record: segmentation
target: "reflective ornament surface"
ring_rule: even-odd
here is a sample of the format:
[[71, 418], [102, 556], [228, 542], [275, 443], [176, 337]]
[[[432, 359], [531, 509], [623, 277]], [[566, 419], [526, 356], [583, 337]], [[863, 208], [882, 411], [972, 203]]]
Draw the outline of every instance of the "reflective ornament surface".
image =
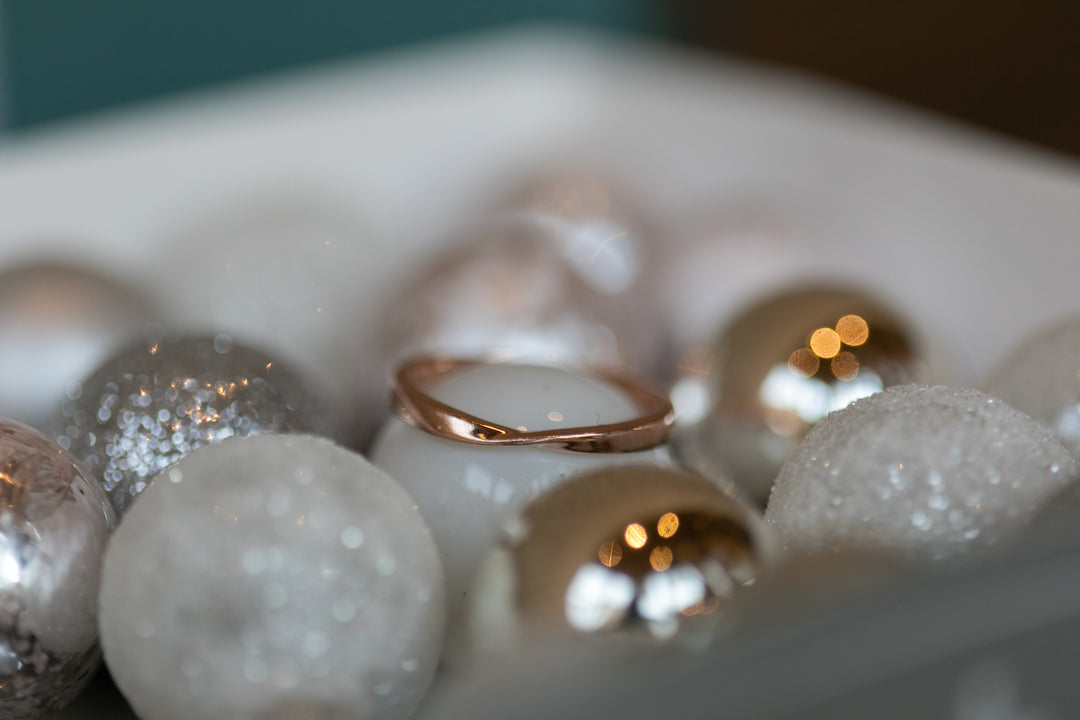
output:
[[445, 608], [442, 571], [432, 537], [408, 495], [392, 479], [359, 456], [318, 437], [294, 435], [265, 435], [228, 441], [194, 451], [154, 481], [124, 517], [109, 546], [103, 571], [100, 620], [105, 662], [124, 695], [143, 720], [217, 720], [221, 718], [335, 717], [344, 710], [349, 718], [407, 718], [416, 709], [432, 681], [441, 648]]
[[87, 469], [41, 434], [13, 422], [0, 419], [0, 715], [15, 720], [45, 717], [71, 701], [92, 677], [100, 662], [96, 619], [101, 560], [116, 518], [106, 497]]
[[[397, 480], [412, 495], [433, 532], [445, 565], [451, 617], [462, 606], [475, 565], [491, 541], [501, 523], [543, 492], [580, 471], [615, 465], [671, 462], [666, 445], [635, 452], [613, 454], [578, 452], [536, 446], [486, 447], [435, 436], [393, 417], [383, 426], [372, 447], [371, 460]], [[638, 417], [638, 408], [622, 391], [598, 379], [560, 368], [528, 365], [479, 364], [446, 376], [429, 391], [433, 398], [471, 414], [509, 427], [542, 430], [607, 424]]]
[[763, 503], [782, 464], [809, 429], [831, 412], [892, 385], [926, 381], [928, 373], [916, 340], [888, 308], [859, 293], [830, 289], [806, 289], [773, 296], [750, 307], [722, 330], [711, 350], [685, 359], [682, 376], [671, 391], [680, 426], [675, 449], [684, 462], [709, 476], [727, 476], [751, 496]]
[[1080, 457], [1080, 317], [1074, 317], [1024, 339], [1000, 365], [985, 386], [987, 392], [998, 397], [1046, 425], [1074, 456]]
[[71, 387], [50, 427], [59, 444], [80, 459], [102, 484], [118, 514], [123, 514], [153, 476], [196, 448], [229, 438], [269, 433], [304, 432], [326, 434], [333, 430], [333, 421], [316, 397], [316, 391], [288, 367], [261, 351], [236, 343], [227, 335], [169, 338], [153, 335], [119, 351], [79, 385]]
[[80, 380], [120, 346], [135, 337], [152, 318], [151, 305], [134, 291], [85, 268], [58, 263], [41, 262], [10, 267], [0, 275], [0, 400], [0, 416], [40, 428], [54, 410], [69, 384]]
[[775, 550], [770, 533], [756, 514], [704, 478], [682, 470], [652, 466], [625, 466], [578, 474], [539, 498], [503, 525], [497, 542], [484, 559], [471, 592], [470, 621], [474, 649], [523, 652], [533, 638], [561, 635], [665, 641], [675, 638], [692, 646], [707, 646], [719, 629], [732, 623], [732, 610], [743, 587], [753, 583], [762, 565], [771, 560]]
[[765, 518], [778, 530], [788, 550], [831, 551], [849, 546], [870, 551], [891, 552], [917, 559], [937, 560], [962, 555], [997, 543], [1013, 535], [1027, 523], [1046, 500], [1077, 475], [1077, 462], [1045, 427], [1000, 400], [969, 388], [905, 385], [865, 398], [826, 418], [810, 432], [781, 470], [769, 501]]
[[[646, 346], [632, 312], [627, 312], [624, 279], [602, 281], [583, 271], [604, 260], [603, 246], [594, 248], [594, 236], [587, 235], [580, 246], [563, 230], [529, 216], [515, 215], [495, 219], [474, 230], [467, 241], [451, 244], [418, 273], [404, 282], [388, 301], [378, 345], [384, 349], [386, 371], [402, 359], [418, 355], [436, 354], [544, 364], [640, 367], [645, 361], [639, 354]], [[611, 277], [601, 270], [597, 276]]]

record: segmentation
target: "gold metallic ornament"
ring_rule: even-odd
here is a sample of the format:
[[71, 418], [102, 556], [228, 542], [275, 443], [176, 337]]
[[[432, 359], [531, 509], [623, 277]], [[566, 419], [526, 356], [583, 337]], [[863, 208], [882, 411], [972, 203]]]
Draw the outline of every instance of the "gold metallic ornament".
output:
[[682, 461], [709, 476], [725, 476], [763, 503], [783, 462], [810, 429], [827, 414], [892, 385], [928, 381], [929, 375], [921, 347], [899, 317], [884, 305], [859, 292], [825, 288], [807, 288], [773, 296], [746, 309], [722, 330], [711, 349], [685, 360], [681, 377], [672, 393], [681, 429], [675, 443]]
[[470, 639], [473, 652], [520, 651], [525, 644], [539, 639], [596, 637], [706, 644], [732, 619], [731, 612], [742, 587], [750, 584], [775, 552], [771, 533], [757, 515], [716, 485], [694, 473], [669, 467], [627, 466], [580, 474], [531, 503], [518, 517], [504, 525], [503, 533], [480, 566], [471, 591]]

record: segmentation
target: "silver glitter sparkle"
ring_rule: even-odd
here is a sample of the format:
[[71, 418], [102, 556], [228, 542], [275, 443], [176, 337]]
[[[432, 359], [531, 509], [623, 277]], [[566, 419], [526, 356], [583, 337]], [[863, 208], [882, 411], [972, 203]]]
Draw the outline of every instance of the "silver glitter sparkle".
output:
[[858, 401], [818, 423], [782, 468], [770, 498], [765, 518], [777, 528], [788, 550], [833, 550], [848, 547], [895, 552], [912, 557], [936, 560], [957, 556], [998, 543], [1021, 530], [1045, 501], [1077, 475], [1077, 463], [1045, 427], [1000, 400], [966, 387], [902, 385]]
[[82, 384], [71, 388], [50, 428], [59, 445], [76, 455], [98, 479], [119, 514], [123, 514], [153, 476], [197, 448], [229, 438], [272, 433], [329, 433], [333, 424], [325, 408], [302, 378], [279, 361], [222, 335], [172, 339], [152, 337], [129, 347], [109, 359]]
[[116, 518], [106, 497], [88, 471], [44, 436], [13, 422], [0, 420], [0, 716], [12, 720], [34, 719], [56, 711], [76, 696], [92, 676], [100, 662], [96, 617], [101, 557]]

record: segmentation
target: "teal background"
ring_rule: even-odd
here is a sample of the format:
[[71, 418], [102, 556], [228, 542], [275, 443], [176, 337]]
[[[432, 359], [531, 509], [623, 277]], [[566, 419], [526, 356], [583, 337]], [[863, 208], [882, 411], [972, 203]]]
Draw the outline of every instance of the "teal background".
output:
[[530, 21], [567, 22], [633, 33], [665, 34], [670, 23], [660, 0], [525, 0], [520, 2], [408, 0], [394, 2], [243, 0], [0, 0], [0, 128], [18, 129], [147, 98], [290, 67], [463, 33]]

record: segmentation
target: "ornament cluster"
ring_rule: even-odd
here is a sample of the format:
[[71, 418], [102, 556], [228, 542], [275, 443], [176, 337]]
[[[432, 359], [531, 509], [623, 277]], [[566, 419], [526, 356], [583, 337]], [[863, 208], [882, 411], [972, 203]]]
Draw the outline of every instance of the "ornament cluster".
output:
[[[295, 717], [408, 718], [422, 706], [430, 687], [551, 644], [572, 650], [590, 642], [628, 653], [706, 648], [737, 629], [754, 586], [799, 561], [854, 553], [910, 569], [976, 561], [1021, 536], [1036, 518], [1075, 514], [1080, 440], [1080, 316], [1029, 338], [981, 390], [949, 384], [932, 342], [902, 308], [840, 277], [800, 277], [784, 251], [781, 273], [749, 272], [722, 236], [667, 255], [611, 188], [590, 175], [542, 177], [399, 279], [385, 295], [381, 326], [371, 339], [349, 335], [347, 304], [310, 277], [293, 282], [294, 263], [244, 250], [242, 279], [220, 272], [221, 296], [198, 298], [209, 317], [193, 331], [171, 327], [166, 311], [91, 270], [42, 264], [9, 269], [0, 290], [0, 443], [0, 708], [13, 720], [45, 717], [76, 699], [102, 661], [131, 709], [144, 720]], [[489, 445], [425, 428], [384, 401], [394, 369], [416, 357], [475, 359], [424, 389], [442, 419], [477, 432], [574, 433], [574, 443]], [[643, 411], [636, 396], [610, 379], [615, 369], [671, 398], [672, 437], [631, 452], [609, 452], [602, 441], [606, 432], [635, 432]], [[679, 277], [717, 283], [730, 276], [744, 281], [738, 295], [675, 282]], [[307, 297], [337, 323], [309, 323]], [[319, 272], [341, 284], [341, 269], [328, 262]], [[698, 299], [691, 309], [670, 301], [676, 296]], [[731, 263], [705, 273], [712, 256]], [[272, 285], [281, 293], [254, 303]]]

